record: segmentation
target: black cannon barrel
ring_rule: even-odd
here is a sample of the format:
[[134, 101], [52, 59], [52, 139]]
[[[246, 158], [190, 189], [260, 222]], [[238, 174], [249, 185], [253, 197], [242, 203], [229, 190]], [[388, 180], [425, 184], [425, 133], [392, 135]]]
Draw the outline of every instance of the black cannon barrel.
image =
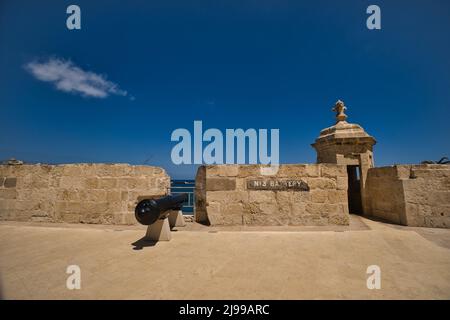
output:
[[150, 225], [154, 223], [158, 220], [166, 217], [166, 212], [170, 210], [180, 210], [184, 202], [188, 200], [188, 193], [180, 193], [182, 194], [170, 195], [157, 199], [144, 199], [138, 203], [135, 209], [135, 216], [138, 222], [144, 225]]

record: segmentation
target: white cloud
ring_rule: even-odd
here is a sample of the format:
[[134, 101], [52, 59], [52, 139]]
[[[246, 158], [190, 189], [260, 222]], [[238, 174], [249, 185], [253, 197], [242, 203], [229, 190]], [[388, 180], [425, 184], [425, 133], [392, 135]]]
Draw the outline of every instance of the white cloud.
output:
[[85, 97], [107, 98], [110, 94], [123, 96], [127, 96], [127, 92], [120, 89], [118, 85], [112, 82], [107, 80], [106, 76], [83, 70], [70, 61], [58, 58], [50, 58], [46, 61], [32, 61], [25, 65], [26, 70], [39, 80], [53, 83], [58, 90], [79, 94]]

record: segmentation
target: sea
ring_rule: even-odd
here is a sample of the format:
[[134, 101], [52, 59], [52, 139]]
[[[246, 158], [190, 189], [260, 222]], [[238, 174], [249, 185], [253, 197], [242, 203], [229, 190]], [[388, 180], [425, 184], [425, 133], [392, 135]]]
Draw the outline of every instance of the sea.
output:
[[195, 180], [179, 180], [173, 179], [175, 180], [171, 180], [171, 194], [184, 193], [188, 193], [188, 201], [183, 204], [182, 210], [183, 214], [190, 215], [192, 215], [194, 212], [195, 197], [194, 193], [195, 187]]

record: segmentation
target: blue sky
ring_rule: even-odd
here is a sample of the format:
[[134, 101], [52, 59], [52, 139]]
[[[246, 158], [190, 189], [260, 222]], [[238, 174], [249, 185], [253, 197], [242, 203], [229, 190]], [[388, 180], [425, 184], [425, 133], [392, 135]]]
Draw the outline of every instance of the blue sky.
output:
[[[337, 99], [344, 100], [348, 108], [349, 121], [361, 124], [378, 142], [375, 148], [375, 162], [378, 166], [399, 163], [416, 163], [427, 159], [436, 160], [445, 155], [450, 156], [449, 128], [450, 110], [450, 2], [446, 0], [416, 1], [263, 1], [4, 1], [0, 1], [0, 160], [12, 157], [28, 161], [55, 163], [82, 162], [122, 162], [163, 166], [174, 178], [189, 178], [195, 175], [195, 165], [176, 166], [171, 163], [170, 152], [175, 143], [170, 141], [171, 132], [178, 128], [193, 129], [193, 120], [202, 120], [204, 128], [256, 128], [280, 128], [280, 163], [313, 163], [316, 153], [310, 145], [322, 129], [335, 123], [330, 110]], [[30, 64], [52, 60], [90, 73], [95, 84], [100, 85], [103, 96], [94, 96], [84, 89], [70, 92], [61, 80], [58, 87], [30, 72]], [[80, 5], [82, 14], [82, 30], [70, 31], [66, 28], [66, 7], [71, 4]], [[382, 29], [371, 31], [366, 28], [366, 9], [371, 3], [381, 7]]]

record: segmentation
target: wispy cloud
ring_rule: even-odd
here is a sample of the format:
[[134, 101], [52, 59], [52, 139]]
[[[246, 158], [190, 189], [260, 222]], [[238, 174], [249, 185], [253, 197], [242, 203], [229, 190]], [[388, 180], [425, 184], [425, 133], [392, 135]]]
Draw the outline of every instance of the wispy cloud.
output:
[[24, 66], [26, 70], [32, 74], [36, 79], [47, 82], [53, 83], [58, 90], [78, 94], [84, 97], [106, 98], [110, 95], [128, 96], [128, 92], [121, 89], [116, 83], [109, 81], [105, 75], [97, 74], [91, 71], [86, 71], [77, 66], [72, 61], [54, 57], [44, 61], [31, 61]]

